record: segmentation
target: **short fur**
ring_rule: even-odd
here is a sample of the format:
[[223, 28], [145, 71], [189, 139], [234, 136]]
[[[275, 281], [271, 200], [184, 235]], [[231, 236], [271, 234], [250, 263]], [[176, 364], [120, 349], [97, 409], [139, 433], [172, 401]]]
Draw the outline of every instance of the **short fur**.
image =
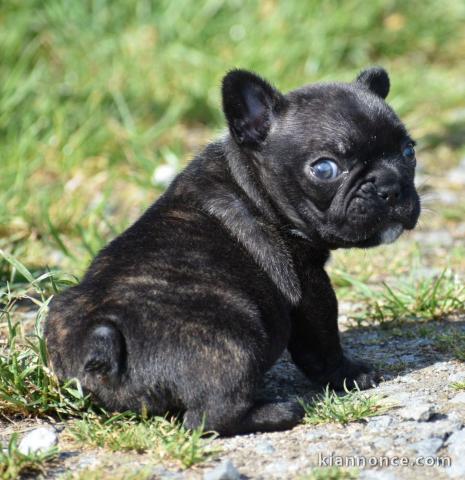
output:
[[[95, 401], [111, 410], [147, 410], [152, 414], [182, 412], [186, 427], [198, 427], [204, 419], [206, 428], [226, 435], [291, 428], [302, 418], [302, 410], [295, 402], [266, 402], [255, 399], [264, 374], [287, 348], [298, 367], [312, 380], [341, 389], [345, 380], [366, 389], [377, 381], [378, 375], [366, 363], [349, 358], [341, 348], [337, 323], [337, 300], [324, 267], [331, 249], [374, 246], [394, 239], [405, 229], [414, 228], [421, 209], [413, 181], [415, 162], [402, 152], [412, 142], [403, 124], [384, 100], [389, 90], [389, 78], [382, 68], [364, 70], [355, 82], [309, 85], [284, 95], [254, 73], [234, 69], [223, 80], [223, 108], [231, 133], [207, 146], [172, 183], [165, 193], [129, 228], [98, 254], [81, 283], [53, 299], [45, 329], [52, 365], [61, 380], [76, 376]], [[323, 181], [314, 174], [313, 165], [321, 158], [333, 158], [343, 172], [336, 178]]]

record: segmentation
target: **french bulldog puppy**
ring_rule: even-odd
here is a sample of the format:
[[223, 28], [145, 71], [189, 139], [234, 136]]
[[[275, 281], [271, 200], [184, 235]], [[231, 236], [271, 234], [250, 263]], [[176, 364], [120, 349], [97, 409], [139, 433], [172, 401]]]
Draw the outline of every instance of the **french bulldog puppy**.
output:
[[303, 411], [295, 401], [277, 402], [257, 400], [256, 392], [265, 374], [287, 347], [297, 366], [313, 381], [339, 389], [345, 384], [366, 389], [377, 382], [378, 375], [367, 363], [347, 357], [341, 346], [337, 322], [337, 300], [324, 268], [331, 250], [339, 248], [369, 247], [392, 242], [405, 230], [414, 229], [420, 212], [420, 201], [414, 186], [415, 146], [401, 121], [385, 102], [390, 83], [386, 71], [377, 67], [364, 70], [354, 82], [307, 85], [284, 95], [254, 73], [235, 69], [225, 76], [222, 86], [223, 108], [230, 133], [207, 146], [175, 179], [165, 193], [137, 221], [98, 254], [80, 284], [57, 296], [51, 305], [45, 332], [52, 364], [60, 379], [77, 377], [96, 402], [111, 410], [146, 410], [151, 414], [182, 413], [187, 428], [203, 426], [224, 435], [288, 429], [300, 421]]

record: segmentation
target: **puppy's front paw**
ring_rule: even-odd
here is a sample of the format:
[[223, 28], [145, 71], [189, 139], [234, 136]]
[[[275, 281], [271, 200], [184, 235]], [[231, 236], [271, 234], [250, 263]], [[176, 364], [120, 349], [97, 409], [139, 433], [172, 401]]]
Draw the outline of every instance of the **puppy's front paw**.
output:
[[352, 359], [344, 355], [340, 364], [333, 370], [320, 379], [321, 383], [329, 384], [333, 388], [337, 390], [342, 390], [345, 386], [349, 389], [357, 387], [362, 390], [376, 386], [381, 379], [380, 374], [369, 364], [358, 359]]

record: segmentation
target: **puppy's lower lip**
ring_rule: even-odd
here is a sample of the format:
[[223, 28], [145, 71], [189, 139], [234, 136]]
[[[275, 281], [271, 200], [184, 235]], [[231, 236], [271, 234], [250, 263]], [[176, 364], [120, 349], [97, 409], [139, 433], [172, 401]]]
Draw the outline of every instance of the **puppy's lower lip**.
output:
[[388, 244], [392, 243], [403, 233], [404, 229], [404, 227], [399, 223], [394, 223], [385, 228], [380, 234], [381, 242], [383, 244]]

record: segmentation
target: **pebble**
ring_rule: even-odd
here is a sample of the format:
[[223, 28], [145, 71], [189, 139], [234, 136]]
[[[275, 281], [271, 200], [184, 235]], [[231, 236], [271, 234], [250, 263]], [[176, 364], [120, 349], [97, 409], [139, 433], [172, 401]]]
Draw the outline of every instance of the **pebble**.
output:
[[183, 474], [183, 473], [176, 472], [172, 472], [162, 467], [157, 467], [152, 470], [152, 472], [153, 478], [167, 480], [181, 480], [185, 478]]
[[449, 381], [450, 383], [461, 382], [465, 381], [465, 372], [457, 372], [459, 373], [455, 373], [449, 376]]
[[92, 454], [88, 454], [90, 455], [85, 455], [81, 456], [77, 465], [78, 470], [79, 469], [86, 469], [90, 467], [95, 467], [100, 464], [100, 460], [94, 455]]
[[451, 399], [450, 400], [451, 403], [461, 404], [465, 403], [465, 391], [464, 391], [462, 392], [461, 392], [456, 395]]
[[412, 405], [401, 409], [397, 412], [399, 416], [406, 420], [423, 421], [429, 421], [436, 412], [434, 406], [430, 404], [424, 403], [425, 404]]
[[399, 360], [406, 363], [410, 363], [415, 362], [417, 361], [417, 357], [415, 355], [411, 354], [404, 354], [406, 355], [401, 355], [399, 358]]
[[21, 440], [18, 447], [19, 451], [24, 454], [28, 454], [48, 451], [58, 443], [58, 437], [54, 429], [45, 427], [39, 427], [27, 433]]
[[302, 469], [298, 462], [294, 461], [280, 460], [269, 464], [264, 468], [264, 473], [272, 475], [274, 477], [281, 478], [289, 475]]
[[[404, 392], [399, 392], [401, 393], [397, 393], [389, 394], [387, 401], [392, 404], [396, 405], [397, 406], [402, 406], [409, 405], [411, 401], [411, 394]], [[399, 380], [405, 380], [405, 378], [403, 377], [399, 377]]]
[[386, 471], [372, 470], [363, 470], [360, 474], [359, 479], [362, 480], [398, 480], [399, 477], [390, 472]]
[[225, 460], [220, 464], [213, 469], [205, 473], [202, 480], [240, 480], [241, 476], [239, 472], [230, 460]]
[[275, 452], [275, 449], [273, 445], [270, 441], [264, 440], [266, 441], [260, 441], [262, 442], [256, 444], [255, 449], [257, 453], [264, 454], [271, 454]]
[[447, 442], [449, 453], [452, 459], [452, 463], [451, 467], [447, 471], [448, 475], [453, 478], [465, 478], [465, 429], [452, 433]]
[[366, 430], [373, 432], [380, 432], [385, 431], [386, 428], [391, 424], [393, 420], [391, 416], [387, 415], [383, 415], [385, 416], [380, 416], [372, 417], [368, 422], [366, 428]]
[[435, 455], [437, 451], [441, 448], [444, 442], [443, 438], [436, 437], [432, 437], [415, 443], [411, 445], [411, 448], [418, 453], [418, 455], [425, 457], [431, 457]]

